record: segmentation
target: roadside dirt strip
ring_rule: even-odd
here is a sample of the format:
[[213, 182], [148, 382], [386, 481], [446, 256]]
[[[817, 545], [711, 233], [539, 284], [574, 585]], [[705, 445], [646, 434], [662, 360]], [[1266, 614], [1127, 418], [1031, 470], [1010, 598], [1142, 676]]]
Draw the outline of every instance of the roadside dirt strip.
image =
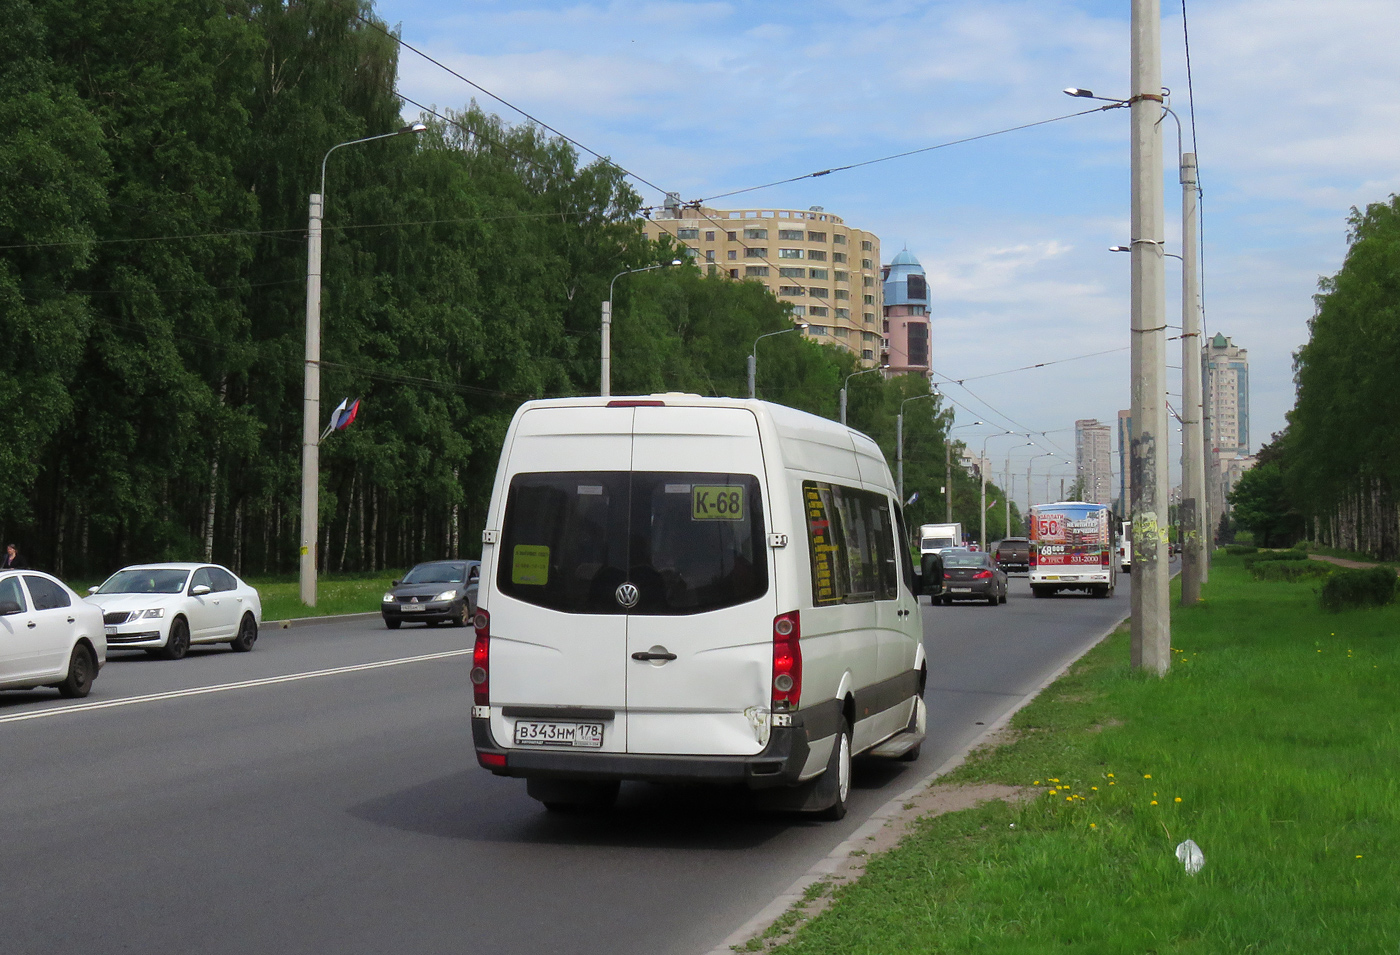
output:
[[[794, 930], [829, 906], [834, 888], [855, 880], [862, 874], [870, 856], [895, 847], [917, 818], [969, 808], [992, 799], [1022, 799], [1020, 787], [989, 785], [967, 786], [936, 786], [932, 783], [961, 765], [972, 751], [1010, 741], [1009, 724], [1012, 718], [1086, 654], [1129, 620], [1126, 616], [1098, 635], [956, 754], [905, 791], [886, 802], [865, 823], [741, 927], [704, 955], [732, 955], [736, 950], [763, 952], [783, 941]], [[752, 941], [767, 935], [760, 946], [750, 947]], [[816, 896], [818, 884], [827, 883], [827, 887]]]

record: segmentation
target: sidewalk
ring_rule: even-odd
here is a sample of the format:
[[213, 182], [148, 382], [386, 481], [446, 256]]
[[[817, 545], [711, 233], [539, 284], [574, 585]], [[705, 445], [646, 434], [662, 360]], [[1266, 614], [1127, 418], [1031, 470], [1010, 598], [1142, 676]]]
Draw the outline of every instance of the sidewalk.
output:
[[1378, 562], [1366, 562], [1315, 554], [1310, 554], [1308, 559], [1326, 562], [1349, 569], [1363, 569], [1378, 566]]

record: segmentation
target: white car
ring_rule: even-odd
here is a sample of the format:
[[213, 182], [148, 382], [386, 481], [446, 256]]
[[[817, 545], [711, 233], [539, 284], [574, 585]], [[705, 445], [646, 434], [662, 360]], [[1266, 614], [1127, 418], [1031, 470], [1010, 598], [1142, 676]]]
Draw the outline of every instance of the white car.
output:
[[228, 642], [235, 652], [251, 651], [262, 619], [259, 592], [221, 565], [191, 563], [163, 563], [127, 567], [115, 573], [99, 587], [91, 588], [87, 600], [102, 610], [107, 644], [114, 648], [141, 648], [151, 655], [172, 660], [182, 659], [192, 644]]
[[0, 689], [20, 689], [44, 686], [55, 687], [65, 697], [85, 697], [107, 656], [101, 613], [54, 577], [39, 571], [0, 572]]

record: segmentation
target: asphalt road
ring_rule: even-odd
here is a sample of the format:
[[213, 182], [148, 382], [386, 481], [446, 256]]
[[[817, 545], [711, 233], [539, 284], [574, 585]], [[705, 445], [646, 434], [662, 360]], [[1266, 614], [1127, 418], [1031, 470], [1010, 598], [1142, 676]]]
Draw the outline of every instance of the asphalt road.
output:
[[955, 753], [1129, 610], [1125, 576], [1114, 599], [1032, 599], [1023, 578], [1013, 578], [1009, 604], [923, 608], [930, 669], [930, 733], [919, 762], [858, 764], [849, 815], [839, 824], [755, 813], [732, 793], [626, 784], [615, 812], [599, 817], [557, 817], [526, 797], [523, 781], [497, 778], [476, 766], [468, 732], [470, 629], [386, 629], [375, 619], [266, 631], [252, 654], [196, 649], [182, 662], [153, 661], [141, 654], [115, 653], [85, 701], [60, 701], [54, 691], [0, 692], [0, 947], [6, 952], [381, 953], [698, 953], [719, 943], [858, 827], [870, 813]]

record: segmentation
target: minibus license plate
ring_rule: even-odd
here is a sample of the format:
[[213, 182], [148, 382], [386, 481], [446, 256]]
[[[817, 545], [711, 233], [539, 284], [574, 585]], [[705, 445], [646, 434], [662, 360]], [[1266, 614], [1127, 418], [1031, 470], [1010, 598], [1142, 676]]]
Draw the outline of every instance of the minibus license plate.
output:
[[603, 723], [570, 723], [520, 720], [515, 723], [514, 740], [516, 745], [550, 745], [589, 748], [600, 748], [603, 740]]

